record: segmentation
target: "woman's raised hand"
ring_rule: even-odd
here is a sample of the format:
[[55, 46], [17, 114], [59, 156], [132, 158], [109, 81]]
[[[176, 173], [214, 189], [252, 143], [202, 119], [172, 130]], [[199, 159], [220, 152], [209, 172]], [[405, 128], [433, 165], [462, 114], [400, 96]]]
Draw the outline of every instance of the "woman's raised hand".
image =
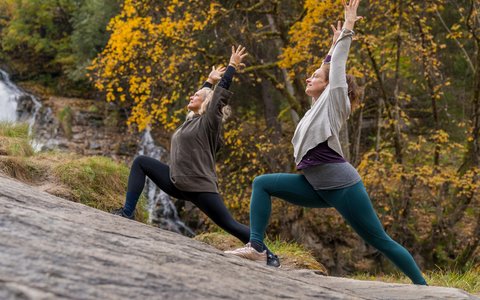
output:
[[235, 50], [235, 46], [232, 46], [232, 53], [229, 64], [237, 69], [240, 67], [244, 67], [246, 65], [242, 63], [243, 58], [249, 54], [246, 52], [246, 48], [239, 45]]
[[345, 19], [344, 28], [351, 30], [353, 29], [355, 22], [361, 19], [363, 18], [361, 16], [357, 16], [357, 10], [359, 6], [361, 0], [349, 0], [348, 5], [346, 1], [347, 0], [342, 0], [342, 4], [344, 5], [345, 11]]
[[336, 28], [334, 25], [331, 25], [331, 26], [333, 33], [333, 46], [336, 43], [341, 33], [342, 29], [342, 22], [340, 21], [338, 21], [337, 26]]
[[226, 71], [226, 67], [220, 67], [220, 66], [216, 68], [215, 66], [212, 66], [212, 70], [209, 75], [207, 81], [212, 84], [214, 85], [219, 82], [221, 78], [225, 72]]

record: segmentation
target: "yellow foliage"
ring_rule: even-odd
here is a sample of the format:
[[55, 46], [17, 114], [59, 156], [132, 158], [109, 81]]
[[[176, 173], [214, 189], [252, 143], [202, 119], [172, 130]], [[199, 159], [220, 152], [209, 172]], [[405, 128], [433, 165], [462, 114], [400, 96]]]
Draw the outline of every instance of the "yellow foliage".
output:
[[[327, 52], [332, 39], [327, 38], [331, 36], [330, 25], [331, 20], [336, 20], [342, 17], [342, 8], [340, 0], [331, 1], [311, 0], [307, 0], [303, 3], [306, 14], [302, 20], [291, 27], [289, 34], [290, 38], [289, 45], [283, 49], [283, 53], [280, 57], [279, 66], [283, 68], [291, 69], [290, 75], [307, 72], [313, 72], [313, 68], [320, 66], [323, 58], [318, 49], [326, 50]], [[306, 70], [305, 68], [307, 62], [312, 69]]]
[[[463, 174], [458, 173], [458, 163], [465, 154], [465, 147], [456, 143], [449, 143], [448, 133], [439, 131], [432, 137], [432, 141], [443, 144], [447, 143], [448, 147], [442, 147], [441, 156], [446, 158], [439, 166], [434, 166], [432, 158], [434, 154], [435, 144], [420, 136], [417, 140], [408, 142], [406, 154], [408, 156], [407, 161], [402, 164], [397, 163], [393, 154], [388, 150], [382, 150], [378, 155], [372, 151], [365, 153], [359, 165], [358, 169], [374, 203], [380, 210], [380, 214], [387, 220], [394, 221], [403, 211], [406, 200], [416, 207], [412, 211], [412, 224], [419, 226], [418, 220], [426, 217], [432, 226], [441, 216], [432, 214], [430, 210], [437, 205], [443, 205], [443, 210], [448, 211], [451, 206], [460, 201], [460, 197], [473, 197], [476, 204], [480, 199], [476, 196], [480, 189], [478, 179], [480, 168], [474, 168]], [[427, 228], [417, 228], [419, 232], [425, 232]], [[387, 221], [387, 225], [392, 223]]]
[[[101, 91], [106, 91], [106, 101], [125, 101], [131, 98], [131, 112], [128, 123], [138, 125], [138, 130], [142, 130], [154, 121], [168, 129], [176, 128], [180, 120], [176, 112], [187, 103], [182, 100], [185, 95], [194, 91], [185, 88], [185, 83], [193, 84], [191, 74], [205, 73], [203, 69], [199, 69], [197, 65], [190, 63], [203, 51], [195, 38], [196, 33], [202, 32], [215, 16], [218, 10], [218, 4], [214, 3], [206, 4], [202, 1], [193, 1], [185, 2], [176, 0], [164, 1], [160, 9], [155, 1], [140, 1], [126, 0], [121, 13], [110, 22], [108, 28], [111, 32], [110, 40], [101, 55], [95, 60], [90, 68], [96, 88]], [[151, 13], [152, 8], [159, 13], [160, 17], [155, 20]]]

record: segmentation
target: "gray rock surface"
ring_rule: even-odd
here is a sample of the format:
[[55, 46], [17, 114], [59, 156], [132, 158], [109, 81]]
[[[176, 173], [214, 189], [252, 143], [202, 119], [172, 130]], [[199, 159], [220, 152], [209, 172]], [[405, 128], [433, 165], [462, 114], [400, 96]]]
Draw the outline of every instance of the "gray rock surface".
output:
[[225, 254], [207, 245], [174, 233], [126, 219], [40, 192], [36, 188], [0, 176], [0, 299], [280, 299], [480, 299], [458, 289], [382, 283], [321, 276], [311, 271], [289, 271], [271, 268]]

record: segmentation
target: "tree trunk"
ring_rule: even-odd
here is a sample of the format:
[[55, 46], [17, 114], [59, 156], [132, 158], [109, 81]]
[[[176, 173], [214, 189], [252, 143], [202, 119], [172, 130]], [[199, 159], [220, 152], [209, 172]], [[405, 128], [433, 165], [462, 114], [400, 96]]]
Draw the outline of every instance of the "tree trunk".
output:
[[[380, 91], [382, 92], [383, 99], [378, 98], [379, 103], [379, 112], [384, 111], [380, 107], [381, 106], [386, 109], [387, 115], [389, 119], [395, 119], [388, 105], [388, 102], [384, 101], [389, 99], [388, 95], [380, 68], [376, 61], [372, 51], [368, 42], [365, 43], [368, 56], [370, 60], [380, 87]], [[390, 129], [394, 135], [394, 143], [395, 153], [397, 157], [397, 162], [402, 156], [402, 152], [401, 137], [400, 132], [397, 132], [394, 122], [390, 122]], [[378, 152], [380, 144], [380, 127], [377, 127], [377, 141], [376, 148], [377, 152], [376, 159], [378, 159]], [[377, 119], [377, 125], [380, 125], [381, 118], [379, 116]]]
[[[358, 165], [358, 164], [360, 160], [360, 147], [361, 137], [363, 122], [363, 117], [364, 105], [361, 105], [359, 109], [358, 118], [356, 123], [354, 126], [354, 138], [352, 150], [352, 163], [354, 166]], [[363, 103], [365, 97], [362, 94], [362, 99], [361, 103]]]
[[375, 160], [377, 161], [379, 160], [379, 156], [381, 141], [381, 133], [383, 118], [383, 100], [380, 98], [378, 98], [377, 105], [376, 127], [377, 128], [375, 144], [375, 151], [376, 155], [375, 156]]
[[400, 118], [399, 96], [400, 74], [400, 63], [402, 42], [401, 31], [402, 26], [403, 22], [403, 1], [399, 0], [397, 4], [399, 10], [397, 39], [396, 44], [397, 49], [396, 56], [395, 79], [393, 100], [394, 134], [394, 143], [396, 151], [396, 161], [401, 165], [403, 161], [403, 157], [401, 141]]
[[[436, 70], [432, 70], [432, 68], [435, 68], [432, 63], [428, 60], [426, 48], [428, 47], [425, 33], [419, 16], [417, 16], [416, 21], [417, 25], [420, 35], [422, 51], [421, 52], [421, 57], [424, 74], [426, 78], [427, 84], [429, 91], [431, 102], [432, 112], [434, 124], [434, 134], [437, 134], [440, 128], [440, 125], [438, 113], [437, 103], [435, 87], [436, 81], [434, 75]], [[434, 166], [438, 166], [440, 158], [440, 146], [436, 142], [434, 152]], [[437, 54], [436, 51], [428, 51], [429, 55], [432, 56]]]
[[[291, 98], [296, 99], [297, 99], [295, 91], [295, 89], [286, 69], [281, 67], [281, 71], [286, 90], [291, 97]], [[270, 27], [271, 25], [272, 31], [279, 32], [281, 32], [280, 31], [272, 14], [267, 14], [267, 17]], [[299, 121], [299, 111], [297, 111], [292, 107], [291, 111], [292, 121], [293, 119], [295, 125], [297, 125]], [[284, 43], [282, 39], [275, 39], [275, 45], [280, 53], [282, 48], [284, 48]]]
[[479, 135], [480, 131], [480, 37], [476, 37], [475, 42], [477, 51], [476, 56], [476, 66], [474, 80], [473, 93], [471, 102], [472, 108], [471, 121], [472, 129], [468, 144], [468, 150], [464, 159], [464, 163], [462, 167], [462, 172], [464, 172], [472, 167], [479, 166], [480, 158], [480, 139]]
[[272, 134], [271, 139], [275, 144], [279, 142], [281, 134], [281, 125], [277, 119], [279, 112], [273, 100], [272, 94], [273, 88], [270, 82], [266, 80], [262, 80], [261, 85], [261, 91], [263, 102], [264, 111], [264, 115], [266, 123], [268, 129]]
[[342, 149], [344, 156], [345, 160], [350, 161], [351, 156], [350, 153], [350, 145], [349, 136], [348, 123], [345, 123], [340, 132], [339, 133], [339, 138]]

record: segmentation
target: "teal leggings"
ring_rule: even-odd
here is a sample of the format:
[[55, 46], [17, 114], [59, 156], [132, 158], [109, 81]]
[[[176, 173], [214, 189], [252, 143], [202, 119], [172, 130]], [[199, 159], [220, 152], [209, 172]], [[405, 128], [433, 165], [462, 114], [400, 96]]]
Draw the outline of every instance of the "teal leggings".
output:
[[334, 207], [354, 230], [368, 243], [380, 251], [387, 257], [416, 284], [426, 285], [426, 282], [412, 256], [406, 249], [390, 238], [384, 230], [375, 212], [370, 199], [362, 182], [346, 188], [330, 190], [314, 190], [304, 176], [299, 174], [267, 174], [256, 177], [254, 181], [250, 207], [250, 240], [263, 243], [264, 236], [271, 212], [271, 196], [283, 199], [293, 204], [313, 208], [323, 208]]

